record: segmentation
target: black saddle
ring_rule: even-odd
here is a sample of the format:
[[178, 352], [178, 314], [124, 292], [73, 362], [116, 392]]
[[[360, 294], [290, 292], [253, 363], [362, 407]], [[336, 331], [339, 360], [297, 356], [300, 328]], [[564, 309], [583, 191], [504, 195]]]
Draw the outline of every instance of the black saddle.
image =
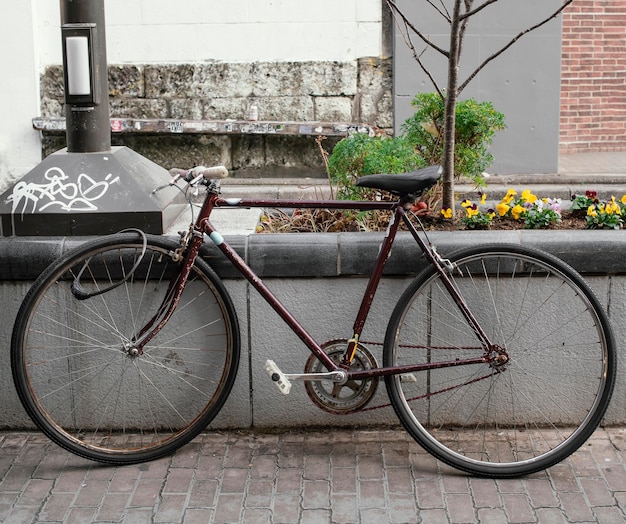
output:
[[380, 174], [366, 175], [359, 178], [356, 183], [356, 186], [383, 190], [402, 197], [416, 197], [420, 195], [429, 188], [436, 184], [440, 177], [442, 172], [442, 167], [438, 165], [432, 165], [412, 172], [397, 174]]

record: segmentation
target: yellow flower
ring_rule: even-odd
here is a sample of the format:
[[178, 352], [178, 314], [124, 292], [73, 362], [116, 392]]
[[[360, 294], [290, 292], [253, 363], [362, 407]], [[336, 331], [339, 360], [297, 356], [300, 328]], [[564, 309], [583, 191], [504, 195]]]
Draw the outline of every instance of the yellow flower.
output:
[[487, 195], [486, 193], [482, 193], [481, 196], [480, 204], [485, 206]]
[[493, 220], [495, 218], [496, 214], [495, 212], [492, 212], [488, 213], [488, 216], [490, 220]]
[[507, 193], [501, 202], [505, 204], [509, 204], [514, 198], [514, 196], [518, 193], [513, 189], [512, 188], [507, 191]]
[[472, 206], [470, 207], [466, 207], [466, 210], [468, 218], [472, 218], [471, 217], [476, 215], [479, 214], [479, 210], [478, 210], [477, 206]]
[[465, 208], [471, 207], [472, 206], [472, 202], [470, 200], [466, 199], [465, 200], [461, 202], [461, 206]]
[[511, 213], [514, 219], [517, 220], [519, 219], [521, 215], [525, 212], [525, 208], [518, 204], [511, 209]]
[[588, 207], [587, 212], [587, 216], [593, 217], [597, 217], [596, 205], [592, 205]]
[[537, 195], [532, 194], [530, 190], [524, 190], [522, 193], [521, 198], [525, 201], [530, 203], [534, 203], [537, 199]]
[[444, 218], [448, 219], [452, 218], [452, 209], [450, 208], [446, 208], [448, 209], [442, 209], [441, 212]]
[[620, 206], [616, 203], [615, 198], [616, 197], [612, 197], [611, 201], [607, 202], [606, 210], [608, 214], [616, 214], [621, 215], [621, 211]]
[[621, 201], [622, 203], [626, 204], [626, 194], [622, 196]]
[[510, 209], [509, 205], [503, 202], [500, 203], [496, 205], [496, 209], [499, 215], [502, 216], [506, 215]]

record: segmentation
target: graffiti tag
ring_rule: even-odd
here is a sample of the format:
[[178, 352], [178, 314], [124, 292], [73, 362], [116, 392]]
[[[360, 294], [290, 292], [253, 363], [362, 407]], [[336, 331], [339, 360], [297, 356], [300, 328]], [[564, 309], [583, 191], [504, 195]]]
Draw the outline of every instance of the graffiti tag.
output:
[[29, 212], [33, 213], [42, 212], [48, 208], [55, 207], [63, 211], [71, 212], [82, 211], [93, 211], [98, 209], [95, 203], [106, 194], [112, 184], [119, 182], [119, 177], [108, 174], [103, 181], [96, 181], [90, 176], [84, 173], [79, 174], [75, 182], [71, 181], [62, 169], [57, 167], [52, 167], [46, 171], [44, 178], [46, 182], [40, 183], [19, 181], [14, 187], [11, 195], [7, 198], [6, 203], [12, 203], [12, 213], [20, 212], [22, 214]]

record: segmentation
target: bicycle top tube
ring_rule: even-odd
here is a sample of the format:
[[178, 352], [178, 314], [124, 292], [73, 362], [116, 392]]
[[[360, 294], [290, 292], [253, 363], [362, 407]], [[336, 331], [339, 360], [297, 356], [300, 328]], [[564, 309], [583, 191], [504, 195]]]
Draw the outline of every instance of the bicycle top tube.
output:
[[388, 210], [400, 205], [414, 201], [425, 191], [431, 187], [439, 180], [442, 168], [438, 165], [433, 165], [411, 172], [399, 174], [378, 174], [361, 176], [355, 183], [359, 187], [382, 190], [399, 197], [397, 200], [385, 201], [319, 200], [260, 199], [228, 198], [216, 198], [215, 207], [292, 207], [303, 208], [356, 209], [365, 211], [370, 210]]

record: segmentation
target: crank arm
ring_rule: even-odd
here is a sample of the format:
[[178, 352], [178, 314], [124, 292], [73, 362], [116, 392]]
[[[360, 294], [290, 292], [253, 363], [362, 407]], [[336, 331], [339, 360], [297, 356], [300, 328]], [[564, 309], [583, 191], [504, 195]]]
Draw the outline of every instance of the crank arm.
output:
[[284, 376], [290, 380], [305, 381], [309, 381], [328, 380], [337, 383], [345, 383], [347, 379], [347, 374], [343, 371], [333, 371], [329, 372], [315, 373], [293, 374], [284, 374]]
[[319, 373], [293, 374], [285, 374], [279, 369], [275, 362], [271, 360], [267, 360], [264, 368], [267, 374], [276, 385], [282, 394], [287, 395], [291, 391], [291, 380], [302, 381], [306, 381], [329, 380], [335, 383], [342, 384], [347, 383], [347, 373], [343, 370]]

